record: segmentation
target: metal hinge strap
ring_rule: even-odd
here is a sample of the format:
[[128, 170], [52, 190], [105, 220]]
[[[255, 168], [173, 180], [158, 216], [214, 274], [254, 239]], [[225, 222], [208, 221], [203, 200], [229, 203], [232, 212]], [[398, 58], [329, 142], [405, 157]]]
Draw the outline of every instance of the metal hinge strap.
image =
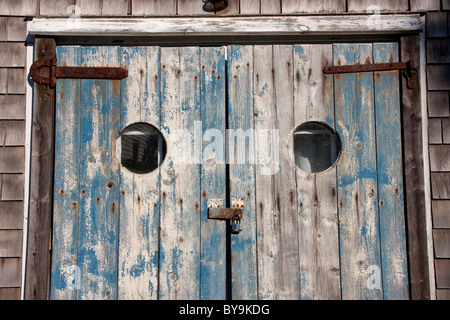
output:
[[[128, 76], [128, 70], [121, 67], [77, 67], [57, 66], [57, 61], [56, 57], [51, 59], [43, 59], [35, 61], [30, 68], [30, 77], [36, 82], [43, 85], [50, 85], [51, 87], [55, 87], [57, 78], [88, 79], [101, 79], [120, 80]], [[38, 71], [41, 67], [50, 67], [50, 73], [49, 77], [39, 76]]]
[[418, 73], [417, 68], [415, 68], [412, 60], [405, 62], [382, 63], [378, 64], [353, 65], [335, 66], [325, 66], [323, 70], [324, 74], [350, 73], [366, 72], [389, 71], [398, 70], [402, 70], [402, 73], [406, 80], [408, 89], [415, 89], [417, 85], [417, 75]]

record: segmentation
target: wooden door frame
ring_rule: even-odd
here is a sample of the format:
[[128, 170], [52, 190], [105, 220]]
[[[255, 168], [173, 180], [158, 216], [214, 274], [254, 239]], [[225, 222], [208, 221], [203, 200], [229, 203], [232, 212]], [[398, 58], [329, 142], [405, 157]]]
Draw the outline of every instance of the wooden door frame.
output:
[[[388, 15], [379, 15], [381, 23], [368, 27], [367, 22], [369, 15], [314, 16], [299, 16], [192, 18], [152, 18], [134, 19], [126, 18], [112, 19], [98, 18], [84, 19], [76, 29], [67, 27], [67, 19], [33, 19], [28, 26], [28, 36], [35, 37], [34, 48], [34, 60], [56, 56], [56, 42], [54, 37], [97, 36], [93, 44], [98, 44], [98, 38], [116, 36], [150, 36], [154, 38], [177, 39], [188, 34], [192, 36], [211, 36], [215, 37], [242, 36], [244, 42], [251, 41], [253, 36], [268, 37], [268, 41], [277, 42], [278, 36], [292, 36], [299, 44], [306, 37], [322, 36], [330, 42], [336, 42], [335, 37], [343, 36], [362, 35], [369, 33], [380, 36], [395, 35], [399, 39], [402, 62], [412, 59], [419, 70], [420, 84], [413, 90], [407, 89], [404, 79], [401, 80], [403, 165], [404, 175], [405, 209], [410, 296], [413, 300], [434, 299], [435, 295], [433, 257], [431, 233], [431, 219], [427, 132], [424, 33], [423, 35], [424, 18], [416, 14]], [[25, 209], [24, 239], [26, 243], [24, 256], [23, 293], [24, 299], [49, 299], [50, 283], [53, 184], [55, 96], [55, 89], [44, 85], [34, 84], [31, 103], [27, 103], [27, 110], [32, 110], [28, 128], [31, 139], [31, 147], [29, 154], [30, 169], [26, 185], [29, 195]]]

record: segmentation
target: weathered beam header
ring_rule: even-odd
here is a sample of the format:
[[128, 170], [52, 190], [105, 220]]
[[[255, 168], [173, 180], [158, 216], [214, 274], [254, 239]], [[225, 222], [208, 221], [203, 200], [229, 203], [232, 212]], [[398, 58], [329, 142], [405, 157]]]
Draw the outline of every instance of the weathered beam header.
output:
[[345, 35], [369, 32], [379, 34], [417, 33], [422, 31], [423, 27], [418, 14], [393, 14], [391, 15], [355, 15], [325, 16], [275, 16], [253, 17], [215, 17], [155, 18], [81, 18], [77, 19], [71, 18], [36, 18], [29, 22], [28, 30], [29, 34], [36, 35], [61, 36], [172, 36], [195, 35], [202, 36], [221, 35], [323, 35], [330, 34]]

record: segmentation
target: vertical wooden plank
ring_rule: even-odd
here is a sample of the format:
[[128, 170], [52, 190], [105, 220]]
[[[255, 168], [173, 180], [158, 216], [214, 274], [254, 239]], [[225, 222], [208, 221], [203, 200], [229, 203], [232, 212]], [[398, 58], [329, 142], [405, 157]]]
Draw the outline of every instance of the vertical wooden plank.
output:
[[288, 0], [282, 0], [282, 13], [319, 13], [337, 13], [346, 11], [346, 0]]
[[[399, 72], [395, 71], [374, 72], [377, 151], [378, 185], [379, 211], [381, 246], [383, 289], [384, 299], [395, 300], [409, 299], [408, 284], [407, 256], [405, 230], [403, 187], [402, 145], [401, 138]], [[374, 43], [373, 47], [374, 63], [397, 62], [399, 55], [397, 43]]]
[[[430, 299], [430, 276], [428, 262], [427, 235], [427, 220], [425, 207], [423, 146], [422, 143], [422, 117], [425, 117], [421, 110], [421, 92], [420, 87], [410, 91], [406, 86], [406, 82], [402, 80], [402, 119], [404, 142], [403, 146], [404, 150], [403, 166], [404, 170], [404, 180], [408, 242], [408, 253], [411, 299]], [[407, 61], [411, 59], [416, 67], [420, 67], [420, 41], [419, 36], [401, 37], [401, 61]], [[431, 178], [433, 181], [433, 173]]]
[[260, 13], [263, 14], [277, 14], [281, 13], [281, 1], [267, 0], [260, 0]]
[[[229, 120], [228, 143], [227, 147], [230, 175], [230, 199], [242, 199], [244, 218], [241, 225], [243, 230], [238, 234], [231, 234], [231, 253], [232, 299], [257, 299], [257, 271], [256, 248], [255, 181], [255, 152], [254, 147], [253, 100], [253, 46], [230, 45], [228, 49], [228, 116]], [[246, 139], [248, 139], [248, 149], [246, 149]]]
[[177, 0], [167, 0], [163, 1], [159, 0], [132, 0], [132, 14], [142, 16], [156, 15], [167, 16], [172, 16], [177, 14]]
[[[78, 178], [79, 170], [80, 130], [80, 79], [57, 79], [56, 94], [57, 100], [55, 108], [55, 157], [53, 207], [52, 264], [50, 295], [52, 299], [62, 299], [67, 300], [76, 298], [76, 287], [79, 283], [72, 283], [71, 279], [75, 279], [72, 271], [77, 265], [77, 252], [79, 205], [79, 182]], [[57, 55], [58, 65], [80, 65], [80, 47], [57, 47]]]
[[159, 298], [164, 299], [199, 299], [200, 277], [200, 169], [199, 159], [192, 156], [192, 151], [199, 151], [195, 139], [196, 131], [200, 117], [200, 90], [199, 49], [195, 47], [184, 47], [182, 48], [161, 48], [161, 127], [162, 133], [168, 140], [167, 148], [168, 152], [166, 159], [161, 168], [161, 191], [162, 195], [161, 210], [160, 265], [160, 283]]
[[[381, 270], [379, 235], [378, 204], [374, 107], [373, 75], [369, 73], [335, 74], [335, 86], [336, 126], [342, 142], [342, 153], [337, 168], [340, 234], [341, 281], [343, 299], [383, 299], [382, 288], [377, 285], [368, 284], [369, 277], [374, 275], [369, 272]], [[334, 49], [334, 65], [346, 65], [372, 62], [372, 44], [335, 44]], [[377, 271], [374, 276], [378, 276]]]
[[240, 10], [239, 13], [242, 14], [259, 14], [260, 12], [260, 0], [247, 0], [243, 1], [239, 1]]
[[201, 248], [200, 285], [201, 299], [210, 300], [226, 300], [226, 253], [226, 246], [227, 234], [226, 221], [208, 220], [208, 203], [217, 200], [221, 201], [222, 206], [226, 206], [226, 190], [227, 186], [225, 160], [225, 139], [226, 135], [225, 100], [226, 89], [225, 84], [226, 77], [225, 62], [225, 47], [205, 47], [200, 50], [201, 78], [201, 118], [203, 143], [202, 144], [201, 195]]
[[[118, 161], [115, 156], [114, 151], [115, 138], [118, 132], [120, 117], [120, 80], [81, 80], [80, 150], [80, 208], [78, 250], [78, 264], [81, 274], [81, 286], [77, 293], [79, 299], [117, 299], [117, 248], [119, 205], [119, 178]], [[120, 52], [118, 47], [81, 47], [81, 66], [120, 66]]]
[[[49, 86], [34, 84], [34, 91], [32, 129], [32, 144], [30, 170], [30, 197], [29, 209], [25, 288], [24, 299], [48, 299], [49, 293], [48, 287], [50, 263], [49, 242], [51, 230], [51, 222], [53, 190], [53, 163], [54, 151], [53, 147], [54, 127], [54, 116], [55, 90]], [[56, 45], [54, 40], [50, 38], [42, 39], [37, 38], [35, 44], [35, 59], [50, 59], [56, 55]], [[9, 104], [9, 100], [1, 101], [7, 108], [11, 108], [17, 116], [17, 108], [25, 105], [25, 99], [18, 101], [14, 99], [17, 105]]]
[[277, 178], [279, 167], [275, 167], [275, 162], [273, 158], [274, 143], [272, 134], [271, 129], [275, 129], [275, 112], [273, 66], [273, 54], [271, 45], [264, 46], [254, 46], [253, 50], [254, 118], [256, 163], [255, 168], [255, 189], [257, 209], [256, 227], [257, 233], [258, 281], [258, 299], [276, 299], [278, 291], [277, 285], [281, 283], [278, 281], [279, 269], [278, 271], [279, 237], [277, 231], [279, 227], [280, 208], [277, 204], [280, 200], [277, 188], [280, 182]]
[[279, 278], [281, 291], [279, 294], [280, 299], [300, 299], [300, 285], [299, 262], [298, 224], [295, 169], [295, 165], [291, 160], [292, 141], [290, 138], [292, 130], [295, 126], [294, 111], [294, 67], [293, 46], [289, 45], [274, 45], [273, 50], [274, 84], [275, 94], [276, 126], [279, 130], [279, 161], [280, 167], [279, 178], [280, 217], [279, 243], [282, 249], [279, 255], [279, 266], [280, 273]]
[[293, 77], [292, 46], [267, 46], [254, 46], [254, 114], [256, 165], [255, 189], [256, 195], [257, 219], [258, 292], [258, 299], [299, 299], [298, 255], [297, 218], [295, 190], [295, 168], [289, 160], [288, 141], [293, 125]]
[[[118, 295], [119, 299], [157, 299], [158, 285], [159, 217], [160, 199], [160, 173], [159, 168], [147, 174], [134, 174], [121, 166], [120, 175], [120, 196], [119, 243]], [[128, 77], [122, 80], [120, 131], [135, 122], [147, 122], [159, 129], [160, 125], [160, 96], [159, 47], [123, 47], [121, 51], [121, 65], [128, 69]]]
[[[301, 279], [300, 288], [302, 299], [341, 299], [339, 253], [337, 208], [336, 167], [333, 167], [327, 171], [315, 174], [306, 172], [298, 168], [296, 170], [298, 206], [299, 219], [298, 224], [300, 267], [300, 275]], [[333, 77], [322, 73], [323, 66], [332, 62], [332, 45], [300, 45], [294, 47], [294, 70], [295, 74], [294, 91], [294, 117], [296, 126], [309, 121], [315, 121], [327, 124], [331, 128], [335, 129], [333, 91]]]

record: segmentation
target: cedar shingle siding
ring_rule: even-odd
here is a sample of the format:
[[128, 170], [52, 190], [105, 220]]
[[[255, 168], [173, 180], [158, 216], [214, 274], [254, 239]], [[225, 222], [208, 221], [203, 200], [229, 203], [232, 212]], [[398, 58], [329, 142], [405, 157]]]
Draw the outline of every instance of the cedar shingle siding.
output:
[[[26, 18], [38, 16], [54, 17], [69, 16], [76, 14], [83, 16], [149, 16], [202, 15], [200, 0], [42, 0], [0, 0], [0, 259], [0, 299], [20, 299], [21, 293], [23, 252], [22, 248], [24, 201], [25, 135], [25, 86], [28, 73], [25, 69], [26, 61]], [[346, 11], [354, 13], [367, 12], [370, 5], [377, 5], [381, 12], [399, 12], [416, 11], [426, 12], [426, 42], [428, 106], [432, 208], [436, 290], [438, 299], [450, 299], [450, 293], [450, 108], [450, 0], [326, 0], [320, 1], [298, 0], [230, 0], [228, 8], [220, 14], [230, 15], [247, 14], [253, 15], [266, 14], [324, 13], [338, 14]]]

